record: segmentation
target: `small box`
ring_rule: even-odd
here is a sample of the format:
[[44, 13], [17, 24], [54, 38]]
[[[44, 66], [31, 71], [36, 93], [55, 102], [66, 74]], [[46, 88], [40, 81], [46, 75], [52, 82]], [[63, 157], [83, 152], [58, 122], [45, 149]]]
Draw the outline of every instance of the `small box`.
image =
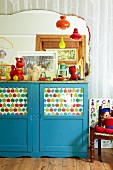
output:
[[11, 67], [11, 65], [2, 64], [1, 66], [0, 64], [0, 80], [6, 80], [6, 76], [10, 75]]

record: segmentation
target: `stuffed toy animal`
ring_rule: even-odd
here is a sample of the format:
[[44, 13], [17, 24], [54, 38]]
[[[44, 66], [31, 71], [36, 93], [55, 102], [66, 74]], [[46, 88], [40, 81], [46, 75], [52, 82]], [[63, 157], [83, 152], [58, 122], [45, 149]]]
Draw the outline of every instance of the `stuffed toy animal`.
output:
[[113, 134], [113, 117], [111, 117], [111, 115], [110, 108], [104, 108], [100, 110], [101, 118], [103, 119], [102, 124], [103, 127], [96, 126], [96, 132], [105, 133], [109, 134]]
[[24, 80], [24, 75], [23, 71], [24, 63], [24, 58], [20, 58], [16, 57], [16, 67], [15, 65], [11, 65], [11, 68], [10, 75], [6, 76], [6, 79], [9, 80], [16, 80], [14, 81], [20, 80]]
[[76, 66], [74, 65], [75, 66], [71, 66], [70, 65], [69, 70], [70, 75], [71, 73], [70, 80], [80, 80], [81, 78], [80, 77], [76, 72]]
[[33, 70], [29, 69], [28, 72], [28, 80], [31, 81], [35, 81], [39, 80], [39, 74], [41, 67], [41, 66], [34, 65], [33, 68]]

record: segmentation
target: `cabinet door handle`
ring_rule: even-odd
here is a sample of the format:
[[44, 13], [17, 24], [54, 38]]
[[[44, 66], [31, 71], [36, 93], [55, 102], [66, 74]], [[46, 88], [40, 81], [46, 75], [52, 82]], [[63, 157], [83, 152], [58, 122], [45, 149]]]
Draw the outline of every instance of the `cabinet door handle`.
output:
[[32, 117], [31, 115], [29, 119], [32, 121]]
[[38, 115], [34, 115], [31, 117], [36, 118], [37, 116], [37, 118], [41, 117]]

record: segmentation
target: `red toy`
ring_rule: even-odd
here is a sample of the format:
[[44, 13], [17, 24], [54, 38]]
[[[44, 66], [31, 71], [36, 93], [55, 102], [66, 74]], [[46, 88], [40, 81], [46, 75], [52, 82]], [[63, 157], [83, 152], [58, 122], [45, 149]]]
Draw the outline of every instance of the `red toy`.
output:
[[77, 74], [76, 73], [76, 66], [71, 66], [70, 65], [69, 70], [70, 75], [71, 73], [70, 80], [80, 80], [81, 79], [79, 75]]
[[16, 68], [13, 64], [11, 67], [10, 77], [9, 75], [6, 79], [9, 80], [16, 80], [14, 81], [20, 80], [24, 80], [23, 69], [24, 63], [24, 59], [22, 58], [16, 58]]
[[53, 78], [53, 81], [63, 81], [64, 79], [64, 77], [60, 77], [56, 78]]
[[96, 131], [102, 133], [113, 134], [113, 117], [111, 117], [111, 115], [110, 108], [105, 108], [101, 109], [101, 116], [103, 119], [102, 125], [106, 127], [102, 127], [96, 126]]
[[40, 75], [39, 80], [42, 81], [46, 81], [46, 73], [44, 72], [41, 74]]

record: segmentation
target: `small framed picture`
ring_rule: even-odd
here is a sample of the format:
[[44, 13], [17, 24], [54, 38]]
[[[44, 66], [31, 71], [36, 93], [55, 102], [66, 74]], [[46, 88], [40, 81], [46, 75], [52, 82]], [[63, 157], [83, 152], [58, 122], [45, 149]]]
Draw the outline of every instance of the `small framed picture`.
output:
[[0, 80], [6, 80], [6, 76], [10, 75], [11, 67], [12, 66], [3, 64], [1, 65], [0, 66]]
[[74, 65], [77, 63], [78, 59], [78, 49], [46, 49], [46, 51], [56, 51], [58, 56], [58, 62], [59, 66], [61, 63], [65, 63], [67, 66]]
[[57, 54], [54, 50], [54, 52], [42, 51], [19, 51], [18, 53], [18, 57], [20, 57], [24, 58], [24, 63], [25, 65], [23, 69], [24, 69], [24, 73], [25, 77], [27, 77], [29, 73], [30, 70], [33, 70], [33, 67], [36, 66], [40, 66], [40, 73], [45, 72], [46, 76], [46, 77], [50, 77], [52, 78], [56, 77], [57, 70], [58, 68], [58, 63]]

